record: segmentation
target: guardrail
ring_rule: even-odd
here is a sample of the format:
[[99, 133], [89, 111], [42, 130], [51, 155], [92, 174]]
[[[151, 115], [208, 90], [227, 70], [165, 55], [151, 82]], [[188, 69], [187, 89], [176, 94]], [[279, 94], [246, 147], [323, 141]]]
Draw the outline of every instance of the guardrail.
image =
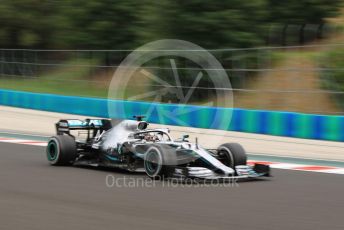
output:
[[[6, 90], [0, 90], [0, 105], [11, 106], [46, 111], [117, 119], [132, 119], [132, 115], [142, 114], [146, 114], [149, 109], [153, 108], [151, 115], [147, 118], [149, 122], [162, 124], [184, 126], [185, 123], [192, 127], [201, 128], [217, 129], [253, 133], [322, 140], [344, 141], [344, 116], [334, 116], [307, 114], [288, 112], [238, 109], [210, 107], [205, 107], [186, 105], [152, 103], [146, 102], [115, 100], [110, 100], [99, 98], [92, 98], [45, 94]], [[223, 117], [229, 116], [232, 112], [232, 119], [229, 125], [214, 118], [215, 114], [219, 114]], [[158, 113], [162, 111], [168, 111], [171, 116], [161, 119]], [[179, 123], [175, 118], [174, 114], [180, 114], [181, 109], [190, 111], [178, 116]], [[112, 108], [119, 108], [109, 113], [108, 109], [108, 103], [110, 103]]]

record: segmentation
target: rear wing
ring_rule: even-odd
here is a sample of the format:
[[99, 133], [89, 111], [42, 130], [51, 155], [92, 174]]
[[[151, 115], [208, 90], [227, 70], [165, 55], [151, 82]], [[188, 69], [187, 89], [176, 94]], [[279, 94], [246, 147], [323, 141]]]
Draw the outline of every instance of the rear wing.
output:
[[111, 121], [106, 119], [88, 119], [84, 120], [72, 119], [63, 119], [65, 120], [61, 120], [55, 124], [56, 128], [56, 131], [57, 135], [68, 134], [70, 134], [71, 129], [72, 130], [88, 130], [88, 131], [92, 130], [97, 132], [98, 131], [102, 132], [108, 130], [112, 128]]

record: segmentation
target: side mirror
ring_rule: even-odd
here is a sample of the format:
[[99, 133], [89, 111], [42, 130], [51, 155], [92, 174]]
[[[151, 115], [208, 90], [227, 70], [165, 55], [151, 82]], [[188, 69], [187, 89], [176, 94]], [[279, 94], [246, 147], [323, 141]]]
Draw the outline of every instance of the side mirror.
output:
[[189, 139], [189, 135], [184, 135], [183, 134], [182, 139], [184, 142], [188, 137]]

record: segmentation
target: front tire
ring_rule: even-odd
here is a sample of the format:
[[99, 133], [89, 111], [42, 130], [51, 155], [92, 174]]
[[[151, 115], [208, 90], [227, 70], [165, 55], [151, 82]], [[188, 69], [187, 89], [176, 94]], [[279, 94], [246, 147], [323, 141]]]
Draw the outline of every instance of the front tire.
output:
[[144, 161], [144, 168], [146, 173], [150, 178], [155, 179], [163, 179], [171, 176], [174, 170], [174, 166], [176, 165], [176, 153], [174, 149], [164, 146], [164, 147], [156, 145], [153, 145], [153, 146], [149, 148], [145, 154]]
[[75, 160], [77, 156], [77, 152], [76, 143], [73, 137], [66, 135], [56, 135], [58, 136], [54, 136], [49, 139], [46, 151], [47, 157], [48, 160], [51, 165], [72, 165]]
[[236, 165], [246, 165], [247, 163], [247, 157], [246, 152], [242, 146], [240, 144], [236, 143], [225, 143], [218, 148], [219, 160], [225, 165], [234, 169]]

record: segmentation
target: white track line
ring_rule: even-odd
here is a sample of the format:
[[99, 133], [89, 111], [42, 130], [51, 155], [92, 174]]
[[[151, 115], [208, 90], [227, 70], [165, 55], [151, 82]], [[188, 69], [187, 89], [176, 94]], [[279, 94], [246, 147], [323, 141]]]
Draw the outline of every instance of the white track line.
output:
[[271, 168], [281, 169], [294, 170], [300, 171], [317, 172], [325, 173], [340, 174], [344, 174], [344, 168], [330, 166], [314, 165], [297, 164], [293, 163], [270, 162], [266, 161], [257, 161], [249, 160], [248, 163], [252, 165], [256, 163], [260, 163], [270, 165]]
[[21, 139], [5, 138], [0, 138], [0, 142], [10, 143], [21, 144], [27, 145], [42, 146], [47, 146], [47, 142], [43, 141], [39, 141], [29, 140]]

